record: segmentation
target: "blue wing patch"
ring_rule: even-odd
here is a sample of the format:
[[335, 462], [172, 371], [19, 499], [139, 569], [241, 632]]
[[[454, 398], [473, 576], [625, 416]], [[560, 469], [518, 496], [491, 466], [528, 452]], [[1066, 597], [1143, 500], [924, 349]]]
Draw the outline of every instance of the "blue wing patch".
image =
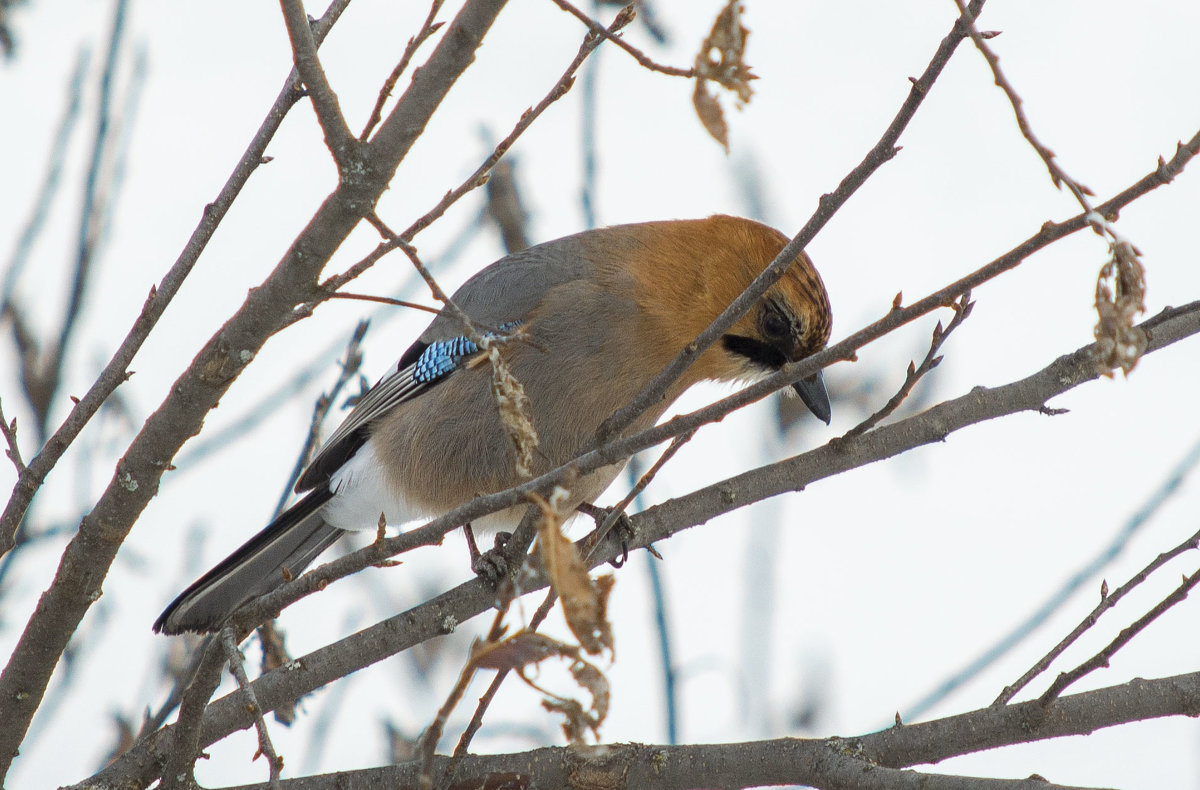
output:
[[[465, 364], [480, 350], [477, 344], [465, 335], [429, 344], [412, 363], [384, 377], [362, 397], [340, 426], [333, 432], [315, 455], [296, 485], [296, 492], [308, 490], [328, 480], [330, 475], [350, 458], [366, 440], [366, 427], [396, 406], [418, 396], [443, 380]], [[497, 332], [488, 332], [485, 337], [498, 337], [520, 326], [524, 322], [514, 321], [500, 325]]]

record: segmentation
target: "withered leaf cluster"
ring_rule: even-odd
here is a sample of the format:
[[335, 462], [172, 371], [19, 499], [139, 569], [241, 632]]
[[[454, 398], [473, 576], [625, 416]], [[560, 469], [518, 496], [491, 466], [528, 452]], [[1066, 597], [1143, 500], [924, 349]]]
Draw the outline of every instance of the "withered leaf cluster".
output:
[[1147, 347], [1148, 339], [1144, 330], [1134, 325], [1136, 318], [1145, 311], [1145, 273], [1138, 250], [1128, 241], [1118, 240], [1110, 244], [1111, 258], [1100, 270], [1096, 285], [1095, 304], [1098, 316], [1095, 334], [1098, 347], [1097, 364], [1100, 373], [1109, 377], [1114, 369], [1119, 368], [1127, 375], [1135, 366]]
[[693, 101], [698, 117], [710, 135], [729, 152], [728, 126], [718, 97], [708, 88], [711, 81], [736, 94], [739, 109], [750, 101], [753, 91], [749, 83], [756, 78], [744, 60], [748, 30], [742, 24], [741, 19], [744, 9], [739, 0], [729, 0], [716, 19], [708, 36], [703, 42], [696, 57], [694, 69], [696, 76]]

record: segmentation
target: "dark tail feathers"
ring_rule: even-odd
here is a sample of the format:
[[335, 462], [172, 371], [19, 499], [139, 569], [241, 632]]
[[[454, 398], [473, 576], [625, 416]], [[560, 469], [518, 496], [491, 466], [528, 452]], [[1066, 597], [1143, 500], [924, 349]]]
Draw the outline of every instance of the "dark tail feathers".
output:
[[243, 603], [273, 590], [284, 582], [283, 568], [287, 568], [290, 578], [297, 576], [320, 554], [337, 540], [345, 531], [326, 524], [320, 515], [320, 509], [333, 496], [325, 485], [307, 495], [233, 553], [191, 585], [168, 606], [152, 626], [157, 633], [176, 634], [187, 631], [202, 632], [215, 631], [228, 616]]

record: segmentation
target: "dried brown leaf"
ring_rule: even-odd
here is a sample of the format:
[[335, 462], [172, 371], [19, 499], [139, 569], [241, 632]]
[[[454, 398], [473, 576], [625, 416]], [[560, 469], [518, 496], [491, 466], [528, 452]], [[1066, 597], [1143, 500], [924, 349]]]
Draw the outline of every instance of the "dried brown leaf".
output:
[[546, 710], [563, 714], [565, 719], [562, 726], [565, 735], [571, 744], [583, 744], [586, 733], [590, 731], [598, 740], [600, 727], [607, 716], [611, 695], [609, 681], [598, 668], [586, 661], [579, 659], [571, 665], [570, 670], [572, 675], [582, 688], [586, 690], [592, 698], [591, 708], [586, 708], [577, 700], [547, 693], [547, 699], [543, 700], [543, 706]]
[[693, 101], [694, 107], [701, 122], [710, 135], [721, 144], [727, 153], [729, 152], [728, 129], [720, 103], [714, 95], [708, 91], [706, 82], [701, 79], [697, 79], [693, 95]]
[[594, 580], [588, 575], [587, 567], [576, 546], [562, 533], [561, 526], [565, 519], [560, 507], [568, 494], [564, 489], [558, 488], [549, 502], [537, 495], [530, 496], [543, 512], [538, 528], [538, 549], [553, 590], [559, 596], [567, 624], [584, 649], [592, 655], [613, 647], [612, 629], [606, 618], [607, 599], [612, 585], [612, 576], [607, 576]]
[[530, 401], [521, 383], [513, 374], [502, 354], [500, 344], [488, 345], [487, 351], [493, 374], [492, 381], [493, 394], [504, 426], [516, 453], [516, 472], [525, 478], [532, 476], [532, 466], [539, 439], [530, 415]]
[[486, 642], [478, 641], [472, 646], [471, 664], [476, 668], [503, 670], [517, 670], [530, 664], [535, 664], [554, 656], [577, 659], [579, 654], [577, 648], [536, 632], [524, 630], [498, 642]]
[[606, 676], [594, 665], [582, 660], [577, 660], [570, 668], [571, 673], [580, 686], [587, 690], [593, 699], [592, 714], [598, 728], [607, 716], [611, 699], [611, 688]]
[[1136, 248], [1127, 241], [1119, 240], [1110, 245], [1111, 258], [1101, 269], [1097, 280], [1095, 302], [1098, 318], [1095, 333], [1098, 348], [1097, 357], [1098, 372], [1109, 377], [1114, 369], [1119, 368], [1127, 375], [1136, 365], [1147, 346], [1148, 338], [1144, 330], [1135, 325], [1136, 318], [1145, 311], [1145, 271]]
[[699, 118], [710, 135], [729, 151], [728, 128], [721, 105], [715, 95], [709, 91], [707, 83], [711, 81], [734, 93], [739, 109], [751, 100], [753, 90], [750, 84], [756, 77], [744, 60], [748, 30], [741, 23], [743, 8], [739, 0], [729, 0], [716, 19], [709, 34], [702, 43], [695, 60], [696, 85], [693, 94], [693, 103]]

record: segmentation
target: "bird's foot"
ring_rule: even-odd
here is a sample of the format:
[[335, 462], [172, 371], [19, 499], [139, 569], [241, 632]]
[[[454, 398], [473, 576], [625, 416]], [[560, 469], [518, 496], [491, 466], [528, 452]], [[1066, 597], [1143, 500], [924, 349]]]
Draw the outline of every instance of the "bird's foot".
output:
[[480, 552], [471, 526], [468, 522], [463, 528], [467, 541], [471, 559], [471, 568], [476, 575], [494, 585], [508, 574], [509, 564], [504, 554], [504, 548], [512, 535], [508, 532], [500, 532], [496, 533], [493, 547], [486, 552]]
[[[620, 543], [621, 549], [621, 557], [611, 560], [609, 564], [616, 568], [622, 567], [628, 559], [629, 549], [628, 544], [635, 535], [631, 520], [627, 513], [621, 511], [609, 529], [614, 532]], [[614, 511], [611, 507], [598, 507], [590, 503], [582, 502], [575, 508], [580, 512], [594, 519], [598, 529], [606, 522]], [[597, 543], [606, 537], [607, 534], [597, 534], [595, 539]]]

